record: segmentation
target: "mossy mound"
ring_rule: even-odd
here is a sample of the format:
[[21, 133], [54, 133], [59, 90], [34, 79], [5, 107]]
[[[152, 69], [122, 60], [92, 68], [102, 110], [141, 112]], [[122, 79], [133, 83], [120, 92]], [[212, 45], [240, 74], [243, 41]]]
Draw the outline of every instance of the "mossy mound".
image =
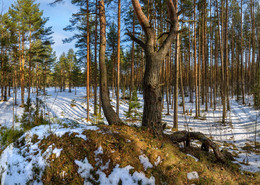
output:
[[[55, 131], [42, 138], [37, 138], [37, 135], [33, 135], [32, 143], [37, 145], [40, 151], [34, 155], [45, 155], [45, 161], [48, 165], [44, 168], [33, 168], [31, 180], [27, 183], [33, 183], [36, 178], [38, 182], [43, 182], [43, 184], [83, 184], [87, 182], [94, 184], [105, 184], [104, 182], [112, 184], [128, 184], [125, 182], [131, 182], [134, 184], [213, 184], [260, 184], [259, 174], [249, 173], [242, 175], [237, 166], [230, 162], [229, 164], [222, 164], [217, 162], [213, 154], [200, 151], [199, 149], [194, 148], [190, 148], [186, 150], [181, 150], [166, 139], [156, 139], [152, 134], [148, 133], [145, 129], [126, 126], [110, 126], [100, 125], [98, 129], [93, 130], [83, 129], [82, 133], [76, 132], [67, 132], [61, 135], [55, 133]], [[187, 180], [187, 173], [197, 171], [200, 179]], [[197, 162], [185, 153], [189, 153], [200, 159]], [[114, 178], [115, 173], [121, 170], [121, 177]], [[51, 150], [57, 152], [47, 152]]]

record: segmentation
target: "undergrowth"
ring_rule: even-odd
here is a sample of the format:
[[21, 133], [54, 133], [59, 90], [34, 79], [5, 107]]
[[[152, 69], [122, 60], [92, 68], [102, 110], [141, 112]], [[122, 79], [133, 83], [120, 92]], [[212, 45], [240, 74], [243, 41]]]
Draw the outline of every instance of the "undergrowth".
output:
[[[54, 144], [56, 148], [61, 148], [63, 149], [59, 158], [51, 156], [49, 160], [50, 164], [45, 171], [42, 179], [44, 184], [82, 184], [85, 182], [90, 182], [93, 184], [100, 184], [99, 176], [96, 172], [101, 169], [108, 177], [118, 163], [121, 169], [129, 165], [134, 168], [129, 171], [132, 175], [135, 171], [144, 173], [149, 179], [152, 175], [156, 180], [156, 184], [245, 184], [259, 184], [259, 174], [241, 175], [238, 165], [234, 164], [229, 160], [226, 164], [218, 163], [213, 153], [204, 152], [197, 148], [191, 148], [182, 151], [176, 146], [166, 139], [157, 139], [143, 128], [137, 128], [125, 126], [120, 127], [116, 126], [111, 126], [99, 125], [100, 130], [96, 131], [86, 130], [82, 133], [87, 136], [87, 140], [77, 137], [77, 133], [72, 134], [66, 133], [60, 138], [54, 134], [41, 141], [40, 147], [43, 152], [51, 145]], [[86, 157], [93, 167], [90, 177], [84, 180], [78, 173], [78, 167], [75, 163], [75, 160], [83, 161]], [[145, 170], [139, 159], [140, 154], [148, 157], [153, 167]], [[199, 179], [189, 181], [186, 174], [196, 170], [199, 174]], [[198, 163], [185, 154], [190, 153], [199, 159]], [[101, 146], [103, 150], [103, 154], [95, 155], [95, 151]], [[108, 163], [109, 164], [107, 169], [100, 168]]]
[[9, 129], [5, 129], [0, 132], [1, 137], [0, 144], [1, 142], [1, 146], [5, 147], [14, 142], [18, 140], [24, 133], [24, 131], [20, 129], [21, 130], [10, 128]]

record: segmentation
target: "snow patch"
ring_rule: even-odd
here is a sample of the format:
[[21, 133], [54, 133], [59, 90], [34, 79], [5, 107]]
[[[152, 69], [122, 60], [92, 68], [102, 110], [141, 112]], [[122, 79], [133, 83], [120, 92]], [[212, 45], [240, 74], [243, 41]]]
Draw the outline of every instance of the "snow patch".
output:
[[154, 164], [156, 165], [154, 166], [158, 166], [158, 165], [161, 161], [160, 155], [159, 157], [158, 155], [157, 159]]
[[92, 165], [89, 163], [87, 158], [86, 158], [82, 161], [75, 160], [75, 162], [79, 167], [78, 172], [81, 176], [81, 177], [86, 179], [90, 177], [91, 176], [90, 171], [92, 169], [93, 169]]
[[144, 155], [140, 155], [139, 158], [140, 161], [143, 165], [145, 172], [148, 168], [152, 168], [153, 166], [149, 161], [148, 157], [143, 154]]
[[190, 180], [198, 179], [199, 177], [198, 173], [196, 171], [192, 171], [194, 172], [187, 173], [187, 179]]
[[192, 155], [188, 154], [186, 155], [192, 158], [197, 162], [200, 160]]
[[56, 154], [56, 158], [59, 158], [60, 155], [62, 150], [64, 149], [59, 149], [55, 148], [53, 151], [54, 154]]
[[94, 150], [95, 156], [96, 156], [100, 154], [103, 154], [103, 149], [100, 145], [99, 147], [95, 152]]

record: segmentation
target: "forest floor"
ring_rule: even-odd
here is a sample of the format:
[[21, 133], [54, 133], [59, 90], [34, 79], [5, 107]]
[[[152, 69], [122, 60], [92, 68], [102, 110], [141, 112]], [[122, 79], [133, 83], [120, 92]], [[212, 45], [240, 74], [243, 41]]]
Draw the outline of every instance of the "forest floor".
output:
[[[185, 100], [185, 108], [188, 113], [187, 114], [183, 114], [182, 106], [179, 106], [179, 130], [199, 131], [205, 134], [212, 139], [219, 145], [221, 149], [226, 149], [232, 153], [236, 160], [235, 163], [238, 163], [243, 171], [260, 172], [260, 127], [259, 122], [260, 118], [259, 111], [255, 110], [250, 104], [252, 105], [252, 97], [247, 97], [247, 104], [243, 105], [230, 97], [230, 106], [231, 110], [227, 114], [227, 124], [221, 124], [222, 109], [220, 103], [220, 99], [218, 99], [217, 109], [214, 111], [211, 107], [206, 113], [204, 106], [201, 106], [201, 116], [197, 119], [195, 119], [195, 103], [189, 103], [189, 99], [188, 96]], [[106, 122], [105, 117], [103, 120], [99, 120], [100, 118], [93, 116], [93, 96], [90, 100], [90, 121], [86, 120], [86, 103], [85, 88], [77, 88], [77, 95], [75, 95], [74, 88], [72, 93], [69, 93], [67, 88], [65, 92], [55, 92], [55, 88], [48, 88], [46, 96], [41, 95], [40, 97], [46, 107], [44, 115], [52, 122], [77, 122], [83, 125], [90, 125], [98, 123], [100, 121]], [[19, 120], [23, 114], [23, 108], [17, 106], [13, 107], [13, 99], [11, 96], [7, 102], [0, 102], [0, 127], [5, 127], [10, 128], [13, 124], [13, 111], [17, 120]], [[132, 124], [141, 125], [139, 120], [131, 121], [125, 117], [125, 113], [128, 109], [128, 100], [120, 100], [120, 117], [128, 123]], [[166, 133], [171, 133], [173, 124], [173, 110], [170, 108], [170, 114], [166, 116], [166, 101], [165, 103], [163, 113], [163, 122], [167, 123]], [[140, 104], [143, 108], [142, 94], [138, 94]], [[116, 101], [113, 97], [111, 102], [114, 107], [116, 106]], [[20, 126], [19, 121], [14, 123], [16, 128]], [[35, 99], [35, 94], [34, 92], [31, 99]], [[18, 95], [18, 103], [20, 103], [20, 95]], [[142, 108], [137, 111], [142, 112]], [[179, 98], [179, 103], [181, 102], [181, 98]], [[198, 145], [198, 143], [193, 143], [194, 145]]]

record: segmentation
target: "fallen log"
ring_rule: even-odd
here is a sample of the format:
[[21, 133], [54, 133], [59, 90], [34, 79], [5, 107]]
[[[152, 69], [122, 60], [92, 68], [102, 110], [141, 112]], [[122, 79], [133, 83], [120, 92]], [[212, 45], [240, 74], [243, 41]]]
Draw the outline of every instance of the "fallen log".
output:
[[220, 151], [218, 146], [210, 139], [203, 134], [204, 133], [198, 132], [193, 132], [181, 131], [177, 131], [170, 135], [169, 136], [170, 140], [175, 143], [186, 142], [186, 146], [189, 146], [191, 140], [199, 140], [202, 144], [201, 148], [202, 150], [209, 151], [209, 148], [212, 148], [216, 158], [217, 158], [218, 161], [225, 162], [225, 158], [223, 154]]

